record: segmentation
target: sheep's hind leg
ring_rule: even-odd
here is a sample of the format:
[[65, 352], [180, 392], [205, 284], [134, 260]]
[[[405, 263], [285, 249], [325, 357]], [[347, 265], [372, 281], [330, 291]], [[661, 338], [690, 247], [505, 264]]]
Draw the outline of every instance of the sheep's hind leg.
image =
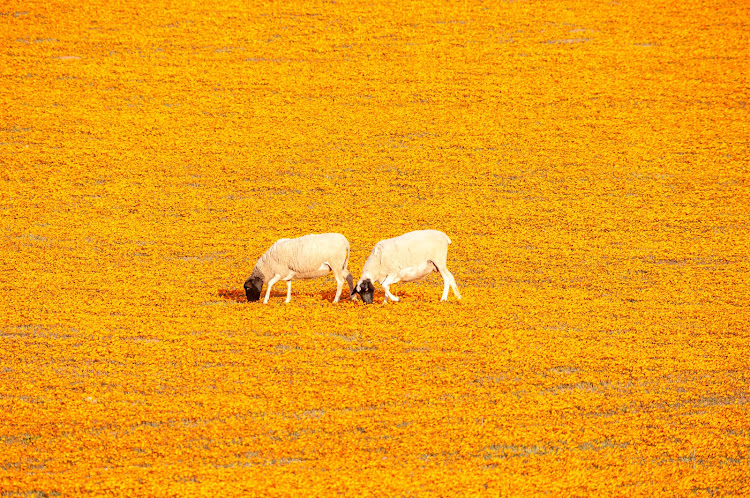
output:
[[272, 286], [281, 279], [280, 275], [276, 274], [268, 283], [266, 294], [263, 303], [267, 304], [269, 299]]
[[461, 300], [461, 295], [459, 291], [458, 290], [457, 285], [455, 281], [455, 279], [451, 273], [450, 279], [451, 277], [451, 288], [453, 292], [457, 299]]
[[337, 285], [337, 289], [335, 297], [333, 301], [331, 302], [335, 303], [339, 302], [340, 297], [341, 293], [342, 293], [344, 280], [342, 279], [336, 279]]
[[335, 303], [339, 302], [340, 296], [342, 292], [343, 288], [344, 280], [340, 274], [335, 274], [335, 277], [337, 285], [337, 289], [335, 297], [332, 302]]
[[287, 296], [285, 302], [285, 303], [289, 303], [291, 299], [291, 279], [290, 279], [286, 281], [287, 285]]
[[337, 290], [334, 298], [332, 302], [335, 303], [339, 302], [340, 296], [342, 292], [343, 288], [344, 279], [340, 270], [336, 270], [330, 263], [326, 262], [325, 265], [328, 266], [329, 270], [333, 272], [337, 285]]
[[441, 301], [447, 301], [450, 288], [456, 297], [460, 300], [461, 296], [457, 288], [454, 276], [452, 274], [446, 267], [439, 267], [436, 265], [437, 268], [444, 280], [444, 287], [441, 299]]

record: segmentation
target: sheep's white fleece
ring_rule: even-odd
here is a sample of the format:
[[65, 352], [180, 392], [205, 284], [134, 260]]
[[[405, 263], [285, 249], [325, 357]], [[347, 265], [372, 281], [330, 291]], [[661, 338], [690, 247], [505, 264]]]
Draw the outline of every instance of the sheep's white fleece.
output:
[[418, 280], [436, 270], [444, 277], [444, 292], [441, 300], [447, 300], [449, 285], [453, 290], [455, 295], [460, 299], [460, 294], [456, 287], [454, 278], [447, 268], [447, 249], [452, 240], [444, 233], [437, 230], [420, 230], [407, 233], [394, 238], [382, 240], [377, 243], [365, 263], [362, 274], [357, 286], [367, 279], [378, 282], [384, 287], [386, 294], [386, 299], [399, 300], [388, 291], [388, 285], [401, 281], [409, 282]]
[[389, 275], [393, 275], [406, 268], [418, 266], [436, 256], [445, 262], [448, 246], [451, 242], [449, 238], [445, 233], [435, 230], [421, 230], [407, 233], [394, 238], [382, 240], [377, 243], [365, 263], [362, 275], [362, 280], [369, 278], [380, 283]]
[[[292, 239], [284, 238], [277, 241], [260, 257], [253, 270], [251, 277], [260, 277], [264, 284], [281, 280], [287, 281], [299, 279], [307, 279], [320, 277], [326, 275], [329, 271], [333, 271], [339, 288], [335, 301], [338, 299], [343, 281], [349, 274], [347, 269], [350, 247], [349, 243], [343, 235], [338, 233], [327, 233], [325, 234], [311, 234]], [[267, 296], [270, 291], [270, 286], [267, 291]]]

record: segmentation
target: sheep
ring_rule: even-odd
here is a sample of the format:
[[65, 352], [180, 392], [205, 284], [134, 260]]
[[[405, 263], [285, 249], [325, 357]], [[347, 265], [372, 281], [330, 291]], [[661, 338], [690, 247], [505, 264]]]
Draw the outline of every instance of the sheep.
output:
[[292, 239], [284, 238], [278, 240], [259, 258], [250, 277], [245, 281], [244, 286], [248, 302], [253, 302], [259, 300], [263, 285], [268, 284], [263, 303], [268, 303], [272, 286], [281, 279], [287, 282], [287, 291], [286, 304], [291, 301], [291, 280], [296, 279], [307, 279], [325, 276], [329, 271], [333, 271], [337, 284], [337, 291], [333, 302], [338, 302], [345, 278], [351, 291], [353, 291], [353, 278], [347, 269], [349, 257], [350, 245], [343, 235], [336, 233], [325, 234], [311, 234]]
[[373, 281], [377, 281], [383, 286], [385, 293], [384, 304], [390, 300], [399, 301], [398, 297], [390, 293], [389, 285], [402, 281], [408, 282], [420, 280], [433, 271], [438, 271], [445, 281], [441, 301], [447, 301], [450, 286], [456, 298], [461, 299], [454, 277], [446, 266], [448, 245], [452, 242], [445, 233], [435, 230], [420, 230], [407, 233], [397, 237], [380, 241], [376, 244], [364, 265], [361, 277], [351, 294], [351, 298], [355, 299], [358, 293], [366, 304], [373, 303], [374, 289]]

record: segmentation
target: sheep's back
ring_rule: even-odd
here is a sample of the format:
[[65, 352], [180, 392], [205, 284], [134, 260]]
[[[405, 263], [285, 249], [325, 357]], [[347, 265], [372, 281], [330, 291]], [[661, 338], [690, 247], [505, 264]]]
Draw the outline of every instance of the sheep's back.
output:
[[344, 235], [332, 233], [333, 234], [312, 234], [288, 240], [278, 245], [274, 259], [281, 263], [285, 264], [288, 269], [300, 274], [319, 275], [322, 264], [327, 263], [334, 265], [342, 265], [347, 255], [348, 243]]
[[445, 233], [435, 230], [423, 230], [407, 233], [395, 238], [384, 240], [378, 243], [381, 253], [381, 265], [398, 269], [419, 265], [425, 261], [438, 257], [444, 260], [450, 240]]

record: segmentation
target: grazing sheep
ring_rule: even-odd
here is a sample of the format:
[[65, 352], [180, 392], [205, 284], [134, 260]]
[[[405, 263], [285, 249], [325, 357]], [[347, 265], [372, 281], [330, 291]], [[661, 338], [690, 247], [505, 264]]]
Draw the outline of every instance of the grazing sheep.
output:
[[372, 303], [374, 294], [373, 281], [377, 281], [383, 286], [385, 293], [384, 304], [390, 300], [399, 301], [398, 297], [391, 294], [388, 285], [402, 281], [409, 282], [421, 279], [433, 271], [438, 271], [444, 279], [444, 287], [441, 301], [447, 300], [450, 287], [457, 298], [461, 298], [453, 276], [446, 266], [448, 245], [452, 242], [445, 233], [435, 230], [421, 230], [407, 233], [397, 237], [379, 241], [375, 246], [365, 263], [361, 277], [351, 295], [353, 300], [358, 293], [366, 304]]
[[350, 245], [343, 235], [336, 233], [312, 234], [293, 239], [283, 238], [275, 242], [258, 260], [251, 275], [244, 284], [248, 302], [259, 300], [263, 285], [267, 284], [264, 304], [268, 302], [272, 286], [281, 279], [287, 282], [287, 304], [291, 299], [291, 280], [296, 279], [307, 279], [325, 276], [329, 271], [333, 271], [337, 284], [337, 291], [333, 302], [338, 302], [341, 294], [344, 279], [346, 279], [351, 293], [353, 289], [353, 278], [347, 269]]

